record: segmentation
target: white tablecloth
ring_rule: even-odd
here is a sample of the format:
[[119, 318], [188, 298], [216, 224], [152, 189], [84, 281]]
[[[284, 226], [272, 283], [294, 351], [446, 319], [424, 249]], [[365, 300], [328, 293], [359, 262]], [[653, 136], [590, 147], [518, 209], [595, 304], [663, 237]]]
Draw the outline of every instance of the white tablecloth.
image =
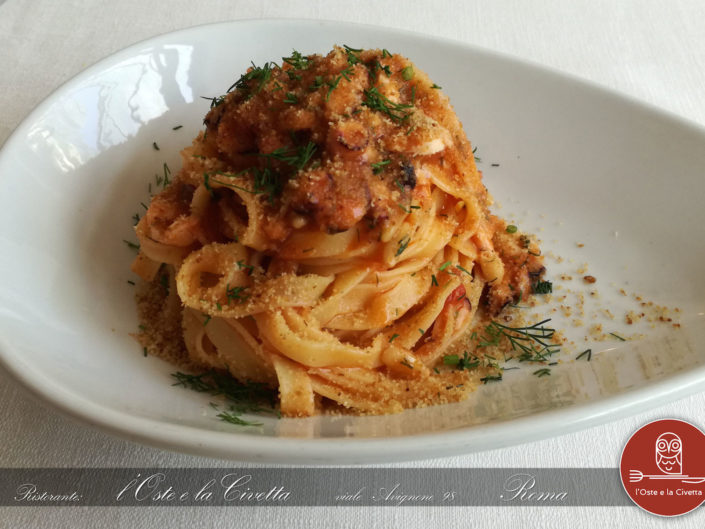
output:
[[[705, 125], [705, 3], [699, 0], [494, 0], [472, 1], [450, 0], [344, 0], [206, 0], [199, 3], [185, 0], [53, 1], [9, 0], [0, 4], [0, 144], [30, 111], [57, 86], [100, 58], [141, 39], [197, 24], [235, 19], [284, 17], [339, 20], [402, 28], [451, 38], [505, 52], [558, 68], [632, 95]], [[427, 508], [166, 508], [43, 508], [13, 507], [0, 510], [0, 526], [5, 527], [188, 527], [305, 527], [312, 529], [335, 527], [520, 527], [608, 527], [705, 526], [703, 509], [676, 519], [661, 519], [633, 507], [593, 508], [581, 507]], [[128, 442], [76, 423], [37, 403], [4, 374], [0, 376], [0, 467], [85, 466], [233, 466], [230, 462], [177, 454]], [[705, 392], [635, 416], [576, 433], [510, 448], [405, 464], [420, 467], [534, 467], [617, 466], [624, 442], [633, 431], [653, 418], [678, 417], [701, 425], [705, 424]]]

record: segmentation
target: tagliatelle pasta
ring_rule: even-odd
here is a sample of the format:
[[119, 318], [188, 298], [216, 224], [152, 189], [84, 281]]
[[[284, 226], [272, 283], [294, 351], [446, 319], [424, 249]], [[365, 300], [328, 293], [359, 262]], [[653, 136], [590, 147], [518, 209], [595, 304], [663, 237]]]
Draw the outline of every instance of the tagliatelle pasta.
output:
[[281, 412], [288, 416], [312, 416], [328, 402], [361, 413], [392, 413], [407, 408], [462, 400], [476, 385], [480, 375], [443, 368], [442, 354], [470, 328], [479, 311], [492, 316], [513, 300], [531, 296], [531, 281], [544, 271], [536, 245], [518, 233], [510, 233], [505, 223], [487, 211], [491, 201], [475, 163], [472, 148], [447, 98], [432, 81], [406, 58], [385, 51], [335, 47], [327, 56], [294, 54], [282, 63], [250, 68], [223, 97], [215, 98], [204, 122], [207, 128], [182, 152], [183, 166], [172, 182], [152, 200], [148, 210], [136, 227], [141, 249], [132, 269], [151, 284], [152, 294], [143, 295], [140, 309], [145, 321], [141, 340], [154, 349], [166, 349], [190, 365], [225, 370], [238, 380], [261, 382], [279, 390]]

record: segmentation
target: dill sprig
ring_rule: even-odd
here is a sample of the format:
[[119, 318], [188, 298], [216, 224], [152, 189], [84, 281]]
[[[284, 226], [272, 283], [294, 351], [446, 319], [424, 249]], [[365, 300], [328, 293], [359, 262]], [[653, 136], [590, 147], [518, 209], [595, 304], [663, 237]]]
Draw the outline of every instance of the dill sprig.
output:
[[520, 361], [543, 362], [549, 357], [559, 351], [560, 346], [551, 342], [555, 333], [555, 329], [549, 328], [544, 325], [552, 320], [546, 319], [530, 326], [518, 327], [512, 327], [493, 320], [485, 329], [485, 335], [480, 338], [478, 347], [489, 347], [498, 346], [502, 339], [507, 339], [511, 346], [512, 350], [520, 354], [516, 357]]
[[384, 169], [384, 167], [390, 164], [392, 160], [389, 159], [370, 164], [373, 170], [373, 174], [377, 175], [381, 173]]
[[411, 116], [411, 112], [407, 110], [414, 107], [410, 104], [395, 103], [382, 94], [376, 86], [364, 91], [364, 97], [362, 105], [374, 110], [381, 112], [389, 117], [393, 121], [397, 123], [403, 123]]
[[279, 66], [273, 62], [267, 62], [261, 67], [256, 66], [252, 61], [250, 70], [244, 74], [234, 83], [227, 90], [228, 93], [234, 90], [237, 90], [244, 94], [248, 99], [262, 91], [271, 78], [273, 70]]
[[346, 53], [348, 63], [352, 66], [361, 62], [361, 60], [357, 54], [362, 52], [364, 49], [359, 49], [353, 48], [347, 45], [342, 45]]
[[585, 356], [587, 361], [591, 361], [592, 352], [591, 349], [588, 349], [584, 351], [576, 357], [576, 360], [578, 360]]
[[254, 266], [249, 264], [247, 264], [242, 260], [238, 260], [236, 263], [238, 267], [238, 270], [243, 270], [243, 269], [247, 270], [247, 275], [251, 275], [254, 271]]
[[210, 183], [214, 182], [224, 186], [257, 195], [261, 194], [267, 196], [271, 203], [281, 192], [286, 181], [290, 175], [284, 174], [272, 167], [271, 161], [281, 161], [296, 172], [302, 169], [310, 162], [316, 151], [317, 147], [315, 143], [309, 141], [304, 145], [288, 148], [280, 148], [268, 153], [259, 153], [255, 155], [266, 160], [264, 167], [252, 167], [236, 173], [227, 173], [220, 171], [216, 171], [217, 175], [229, 178], [238, 178], [247, 173], [252, 174], [253, 184], [252, 189], [218, 179], [213, 179], [209, 173], [204, 173], [204, 182], [206, 189], [210, 190]]
[[298, 171], [304, 168], [312, 158], [317, 148], [316, 144], [310, 141], [303, 145], [292, 148], [280, 148], [268, 153], [261, 153], [257, 156], [271, 160], [278, 160], [284, 162]]
[[395, 252], [395, 257], [397, 257], [401, 255], [406, 249], [410, 241], [410, 237], [411, 236], [407, 235], [398, 241], [398, 248], [396, 254]]
[[455, 269], [456, 268], [459, 270], [472, 277], [472, 273], [468, 270], [460, 265], [455, 265]]
[[540, 280], [533, 284], [532, 285], [532, 289], [534, 293], [539, 294], [545, 294], [552, 293], [552, 282]]
[[[179, 385], [198, 392], [205, 393], [215, 396], [223, 396], [229, 404], [230, 412], [243, 413], [252, 413], [273, 412], [275, 402], [276, 391], [269, 388], [266, 384], [255, 382], [241, 383], [225, 372], [212, 369], [199, 374], [192, 374], [180, 372], [170, 374], [177, 381], [172, 385]], [[235, 415], [225, 412], [217, 416], [223, 420], [236, 424], [245, 425], [235, 419]]]
[[234, 300], [238, 303], [243, 303], [249, 299], [249, 294], [243, 293], [250, 287], [244, 286], [236, 286], [231, 288], [228, 283], [226, 286], [226, 297], [229, 303]]
[[462, 357], [456, 354], [449, 355], [445, 355], [442, 360], [444, 365], [451, 366], [458, 370], [468, 370], [480, 367], [481, 361], [479, 357], [470, 354], [465, 350]]
[[333, 90], [335, 90], [340, 82], [343, 78], [349, 82], [351, 81], [350, 76], [353, 71], [353, 67], [354, 66], [350, 65], [339, 73], [340, 74], [335, 77], [331, 80], [325, 83], [329, 87], [324, 100], [328, 101]]
[[489, 382], [497, 382], [502, 380], [502, 374], [500, 373], [498, 374], [492, 375], [488, 375], [480, 379], [483, 383], [483, 384], [487, 384]]
[[311, 62], [310, 58], [301, 54], [301, 53], [293, 49], [291, 57], [282, 57], [283, 63], [289, 64], [295, 70], [304, 70], [308, 68]]
[[199, 96], [203, 99], [211, 101], [210, 105], [210, 109], [212, 109], [222, 104], [225, 100], [225, 95], [220, 95], [222, 96], [209, 97], [203, 96]]
[[127, 246], [129, 248], [133, 250], [139, 251], [140, 247], [140, 245], [127, 240], [123, 239], [123, 241]]
[[230, 411], [223, 411], [218, 413], [217, 417], [226, 422], [240, 426], [262, 426], [262, 423], [258, 422], [250, 421], [243, 419], [238, 415]]

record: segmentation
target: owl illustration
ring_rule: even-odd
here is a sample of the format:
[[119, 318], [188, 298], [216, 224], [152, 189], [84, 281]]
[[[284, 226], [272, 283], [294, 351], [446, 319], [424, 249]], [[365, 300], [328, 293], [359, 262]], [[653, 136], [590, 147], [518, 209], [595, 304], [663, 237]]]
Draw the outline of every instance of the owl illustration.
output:
[[655, 450], [656, 463], [658, 468], [663, 472], [667, 474], [682, 474], [682, 442], [679, 436], [671, 432], [665, 432], [656, 439]]

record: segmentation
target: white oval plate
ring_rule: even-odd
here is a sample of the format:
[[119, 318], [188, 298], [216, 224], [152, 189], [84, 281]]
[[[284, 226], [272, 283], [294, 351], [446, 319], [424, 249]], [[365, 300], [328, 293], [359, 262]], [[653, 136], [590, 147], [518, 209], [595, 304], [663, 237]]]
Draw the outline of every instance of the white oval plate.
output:
[[[705, 376], [704, 273], [705, 131], [678, 118], [562, 74], [462, 44], [394, 30], [329, 22], [279, 20], [234, 22], [197, 27], [153, 38], [114, 54], [69, 81], [34, 110], [7, 141], [0, 155], [0, 274], [0, 358], [2, 365], [29, 389], [64, 412], [127, 438], [175, 450], [241, 460], [287, 463], [361, 463], [435, 457], [504, 446], [564, 433], [645, 409], [704, 388]], [[129, 267], [133, 254], [122, 241], [133, 240], [132, 217], [147, 200], [147, 183], [167, 165], [178, 170], [178, 153], [198, 131], [209, 103], [199, 97], [220, 95], [249, 64], [278, 59], [295, 48], [305, 53], [326, 53], [335, 43], [361, 47], [383, 47], [410, 57], [448, 92], [482, 161], [486, 184], [504, 208], [499, 213], [540, 234], [544, 249], [566, 257], [562, 264], [549, 262], [551, 276], [587, 261], [601, 288], [600, 302], [620, 317], [634, 299], [617, 294], [622, 286], [662, 304], [680, 307], [681, 328], [646, 326], [643, 340], [576, 345], [545, 378], [531, 375], [535, 367], [506, 372], [504, 382], [483, 386], [466, 402], [380, 417], [322, 417], [278, 420], [263, 417], [261, 428], [238, 428], [217, 420], [206, 396], [171, 386], [173, 367], [155, 358], [145, 358], [129, 334], [137, 327]], [[596, 353], [591, 362], [571, 360], [587, 345]], [[615, 320], [609, 330], [629, 332]], [[586, 329], [576, 331], [581, 341]]]

